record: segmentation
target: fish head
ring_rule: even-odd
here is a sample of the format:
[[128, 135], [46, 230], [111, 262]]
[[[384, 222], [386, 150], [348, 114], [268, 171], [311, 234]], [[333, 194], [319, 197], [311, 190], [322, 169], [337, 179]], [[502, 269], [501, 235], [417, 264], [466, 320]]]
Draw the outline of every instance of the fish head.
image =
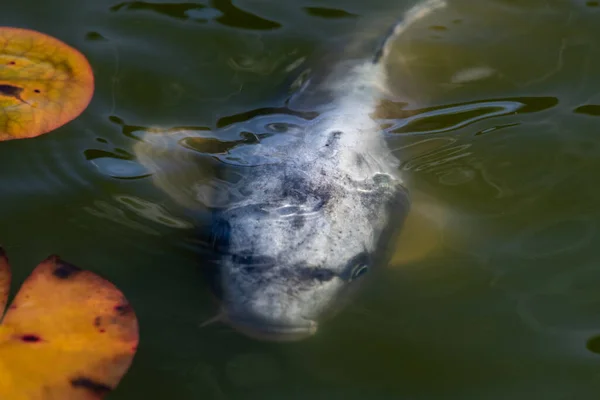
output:
[[[319, 322], [340, 310], [350, 299], [374, 265], [379, 239], [390, 220], [390, 206], [407, 211], [407, 197], [404, 192], [373, 190], [343, 190], [337, 189], [323, 191], [305, 190], [300, 198], [287, 196], [274, 201], [248, 204], [218, 212], [215, 216], [213, 232], [214, 245], [220, 252], [218, 280], [223, 320], [235, 329], [253, 338], [276, 341], [294, 341], [308, 338], [317, 332]], [[391, 201], [392, 197], [401, 201]]]

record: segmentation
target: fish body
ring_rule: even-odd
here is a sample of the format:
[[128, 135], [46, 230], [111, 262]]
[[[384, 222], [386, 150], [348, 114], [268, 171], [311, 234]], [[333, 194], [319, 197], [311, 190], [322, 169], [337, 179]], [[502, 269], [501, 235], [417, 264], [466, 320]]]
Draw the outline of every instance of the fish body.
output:
[[385, 57], [391, 42], [415, 21], [444, 6], [443, 0], [425, 0], [408, 10], [386, 35], [370, 57], [339, 62], [320, 83], [320, 90], [326, 90], [332, 100], [327, 110], [284, 141], [268, 140], [256, 146], [256, 154], [261, 153], [275, 161], [246, 168], [248, 172], [235, 184], [241, 199], [215, 212], [211, 240], [219, 257], [218, 273], [214, 276], [222, 306], [220, 318], [246, 335], [261, 339], [286, 341], [304, 339], [316, 333], [320, 321], [343, 307], [368, 271], [385, 262], [386, 244], [391, 232], [398, 231], [410, 209], [410, 196], [398, 168], [399, 161], [391, 154], [379, 125], [372, 117], [386, 84]]

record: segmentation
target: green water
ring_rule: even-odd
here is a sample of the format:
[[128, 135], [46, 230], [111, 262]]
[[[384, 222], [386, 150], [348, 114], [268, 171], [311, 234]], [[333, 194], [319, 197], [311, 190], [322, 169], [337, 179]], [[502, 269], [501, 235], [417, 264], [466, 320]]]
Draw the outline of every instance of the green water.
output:
[[[43, 31], [73, 45], [88, 57], [96, 75], [96, 92], [88, 109], [75, 121], [44, 137], [0, 144], [0, 177], [2, 184], [0, 240], [7, 250], [19, 284], [40, 260], [53, 253], [110, 279], [127, 295], [140, 321], [141, 343], [134, 364], [110, 399], [307, 399], [311, 398], [446, 399], [596, 399], [600, 390], [600, 269], [598, 258], [600, 210], [597, 172], [600, 167], [600, 31], [598, 2], [578, 0], [456, 0], [448, 10], [419, 25], [398, 43], [390, 59], [390, 98], [380, 112], [387, 122], [390, 147], [397, 150], [412, 181], [452, 213], [453, 223], [443, 230], [439, 248], [428, 257], [388, 270], [344, 312], [308, 341], [290, 344], [260, 343], [241, 336], [222, 325], [198, 326], [216, 313], [216, 305], [201, 278], [202, 259], [194, 249], [180, 244], [194, 222], [187, 209], [156, 187], [132, 154], [137, 135], [148, 127], [186, 127], [197, 135], [214, 139], [202, 148], [219, 156], [240, 138], [236, 127], [220, 136], [211, 132], [240, 121], [245, 131], [257, 134], [266, 128], [245, 112], [282, 106], [301, 67], [289, 66], [349, 37], [361, 39], [356, 23], [369, 28], [365, 35], [387, 28], [374, 17], [407, 7], [413, 1], [359, 0], [227, 1], [146, 3], [99, 0], [18, 0], [1, 5], [0, 24]], [[202, 159], [206, 170], [219, 162], [208, 154]], [[469, 69], [481, 79], [462, 80]]]

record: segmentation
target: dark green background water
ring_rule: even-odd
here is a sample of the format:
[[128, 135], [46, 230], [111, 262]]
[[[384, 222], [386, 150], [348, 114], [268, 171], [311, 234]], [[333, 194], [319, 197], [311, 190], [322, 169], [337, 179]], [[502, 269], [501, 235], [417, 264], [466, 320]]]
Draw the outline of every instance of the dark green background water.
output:
[[[600, 8], [598, 2], [577, 0], [456, 0], [449, 11], [434, 16], [400, 41], [390, 60], [394, 92], [409, 102], [408, 113], [391, 104], [382, 111], [395, 127], [387, 129], [392, 149], [412, 144], [419, 151], [403, 152], [403, 169], [456, 217], [435, 255], [401, 268], [391, 268], [350, 309], [328, 324], [311, 340], [290, 344], [261, 343], [244, 338], [223, 325], [198, 326], [216, 313], [216, 306], [201, 280], [202, 258], [191, 248], [180, 245], [195, 220], [166, 194], [156, 188], [132, 154], [137, 135], [147, 127], [187, 126], [199, 136], [220, 138], [215, 128], [243, 120], [243, 112], [282, 105], [299, 70], [288, 71], [294, 63], [350, 36], [360, 41], [356, 23], [369, 27], [369, 35], [387, 29], [375, 16], [399, 12], [413, 1], [364, 0], [265, 0], [147, 3], [100, 0], [4, 1], [0, 9], [0, 24], [44, 31], [80, 49], [89, 58], [96, 76], [96, 93], [90, 106], [77, 120], [44, 137], [0, 144], [0, 180], [2, 184], [0, 240], [7, 249], [19, 284], [41, 260], [53, 253], [109, 278], [129, 297], [140, 321], [141, 343], [134, 365], [110, 399], [302, 399], [306, 398], [457, 399], [597, 399], [600, 386], [600, 289], [599, 237], [600, 99]], [[243, 130], [261, 134], [266, 125], [251, 120], [231, 129], [227, 141]], [[479, 68], [483, 79], [463, 83], [451, 79], [464, 68]], [[214, 141], [204, 150], [217, 153], [225, 146]], [[207, 155], [206, 165], [218, 163]]]

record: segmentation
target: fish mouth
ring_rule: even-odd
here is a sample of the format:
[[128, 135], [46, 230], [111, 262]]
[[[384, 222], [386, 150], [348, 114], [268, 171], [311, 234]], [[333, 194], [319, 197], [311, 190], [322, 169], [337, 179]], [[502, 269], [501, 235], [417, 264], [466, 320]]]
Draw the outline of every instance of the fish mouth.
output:
[[300, 341], [312, 337], [317, 331], [318, 327], [318, 323], [312, 320], [305, 320], [301, 322], [293, 323], [276, 323], [259, 321], [254, 319], [241, 317], [234, 317], [230, 316], [227, 321], [232, 328], [248, 337], [262, 341], [283, 342], [291, 342]]

